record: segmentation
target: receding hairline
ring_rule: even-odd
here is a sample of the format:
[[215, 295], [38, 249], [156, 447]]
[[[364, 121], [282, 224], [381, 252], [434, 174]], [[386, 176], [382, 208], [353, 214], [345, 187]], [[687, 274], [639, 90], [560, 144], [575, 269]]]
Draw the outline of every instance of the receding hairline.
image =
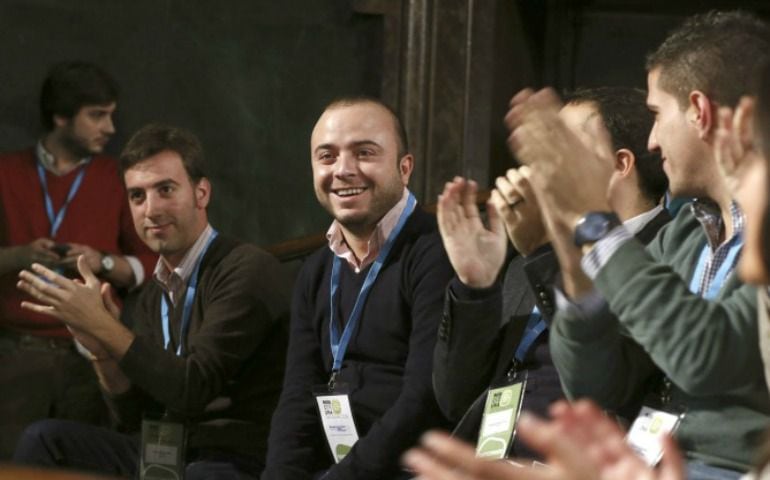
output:
[[390, 118], [394, 136], [397, 143], [401, 144], [401, 138], [399, 132], [400, 121], [393, 111], [382, 103], [372, 99], [364, 98], [352, 100], [344, 99], [334, 101], [327, 105], [316, 122], [311, 132], [311, 141], [322, 120], [329, 112], [350, 108], [369, 105], [377, 107], [380, 111], [384, 113]]

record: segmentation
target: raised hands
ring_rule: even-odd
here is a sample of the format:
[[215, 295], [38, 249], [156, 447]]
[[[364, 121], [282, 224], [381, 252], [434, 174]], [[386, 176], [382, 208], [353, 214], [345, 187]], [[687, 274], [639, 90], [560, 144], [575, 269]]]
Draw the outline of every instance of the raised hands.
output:
[[525, 90], [516, 95], [511, 101], [511, 108], [505, 118], [505, 122], [510, 131], [507, 143], [518, 159], [532, 168], [531, 180], [542, 208], [552, 209], [552, 218], [572, 230], [580, 218], [589, 211], [611, 211], [607, 197], [607, 188], [613, 171], [614, 157], [608, 132], [599, 124], [590, 127], [591, 144], [587, 145], [570, 130], [559, 116], [561, 102], [553, 89], [544, 89], [537, 92]]
[[518, 169], [512, 168], [507, 171], [505, 176], [498, 177], [495, 183], [496, 189], [492, 192], [490, 201], [502, 219], [509, 238], [515, 248], [520, 254], [527, 256], [541, 246], [548, 242], [548, 237], [541, 217], [539, 205], [533, 189], [528, 179], [529, 167], [525, 166]]
[[97, 336], [95, 332], [99, 330], [107, 322], [118, 322], [117, 318], [107, 309], [102, 296], [101, 283], [90, 269], [85, 258], [81, 256], [78, 260], [77, 267], [84, 281], [68, 279], [37, 263], [31, 265], [32, 272], [25, 270], [19, 273], [20, 280], [16, 286], [31, 295], [38, 303], [24, 301], [21, 307], [40, 313], [56, 317], [75, 330]]
[[482, 222], [476, 203], [477, 183], [456, 176], [453, 181], [446, 183], [443, 193], [438, 197], [437, 216], [440, 233], [450, 261], [460, 281], [472, 288], [487, 288], [494, 283], [505, 261], [506, 251], [505, 231], [497, 211], [493, 208], [487, 208], [489, 229]]
[[754, 161], [760, 158], [754, 143], [754, 115], [755, 99], [751, 97], [742, 97], [734, 112], [730, 107], [720, 107], [718, 113], [718, 121], [715, 133], [714, 152], [717, 163], [729, 189], [731, 195], [735, 197], [737, 193], [742, 179], [748, 169]]
[[505, 462], [487, 460], [476, 458], [474, 448], [444, 434], [431, 432], [424, 437], [421, 448], [412, 450], [405, 455], [404, 462], [425, 480], [516, 480], [523, 479], [548, 480], [684, 480], [683, 458], [670, 438], [665, 440], [665, 453], [659, 469], [652, 469], [646, 465], [625, 442], [624, 434], [613, 420], [607, 417], [592, 403], [582, 400], [573, 405], [561, 402], [552, 407], [553, 421], [544, 421], [523, 413], [519, 421], [517, 432], [533, 449], [543, 454], [547, 461], [548, 467], [521, 468]]

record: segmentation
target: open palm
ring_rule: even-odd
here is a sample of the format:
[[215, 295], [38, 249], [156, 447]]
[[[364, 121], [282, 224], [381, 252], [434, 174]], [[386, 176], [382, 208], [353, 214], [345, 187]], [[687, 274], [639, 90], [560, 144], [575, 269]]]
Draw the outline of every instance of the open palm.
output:
[[501, 220], [495, 208], [488, 209], [489, 228], [482, 222], [476, 202], [477, 184], [457, 176], [453, 181], [447, 183], [443, 192], [439, 197], [437, 213], [439, 228], [445, 248], [451, 263], [460, 281], [472, 288], [487, 288], [494, 283], [504, 263], [506, 254], [506, 234]]

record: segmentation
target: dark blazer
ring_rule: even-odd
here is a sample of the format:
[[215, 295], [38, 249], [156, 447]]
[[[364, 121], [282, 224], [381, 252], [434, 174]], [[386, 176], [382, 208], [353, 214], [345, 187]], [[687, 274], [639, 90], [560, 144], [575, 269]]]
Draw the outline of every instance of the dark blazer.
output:
[[[549, 325], [555, 311], [554, 287], [560, 278], [558, 261], [550, 245], [546, 245], [527, 257], [514, 257], [505, 272], [504, 279], [488, 289], [476, 290], [467, 288], [455, 277], [447, 288], [442, 319], [434, 355], [434, 387], [439, 405], [448, 418], [459, 423], [454, 432], [456, 436], [472, 442], [477, 440], [487, 388], [504, 380], [511, 366], [532, 309], [536, 305]], [[527, 355], [523, 366], [529, 371], [523, 408], [539, 415], [546, 415], [548, 406], [554, 401], [564, 397], [548, 348], [548, 335], [548, 329], [538, 339]], [[652, 240], [659, 229], [672, 218], [665, 209], [650, 221], [635, 237], [645, 244]], [[536, 456], [515, 441], [512, 449], [517, 455]]]

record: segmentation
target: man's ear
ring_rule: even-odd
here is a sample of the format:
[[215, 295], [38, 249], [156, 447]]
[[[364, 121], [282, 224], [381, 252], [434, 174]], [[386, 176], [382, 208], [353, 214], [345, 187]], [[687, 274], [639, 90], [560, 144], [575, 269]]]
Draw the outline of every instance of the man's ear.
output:
[[205, 209], [210, 201], [211, 185], [209, 180], [205, 177], [202, 177], [194, 187], [194, 193], [197, 207]]
[[716, 110], [715, 112], [716, 105], [710, 100], [706, 94], [698, 90], [693, 90], [689, 96], [688, 120], [693, 123], [698, 131], [699, 138], [703, 140], [707, 139], [712, 134], [712, 130], [715, 128]]
[[399, 164], [398, 166], [403, 185], [406, 186], [408, 182], [414, 167], [414, 158], [412, 154], [406, 154], [399, 160]]
[[62, 115], [54, 114], [53, 117], [53, 122], [54, 128], [62, 128], [68, 126], [71, 120], [70, 118]]
[[633, 170], [635, 166], [635, 156], [631, 150], [623, 148], [616, 151], [615, 158], [615, 163], [614, 167], [616, 171], [620, 176], [624, 178], [628, 176]]

